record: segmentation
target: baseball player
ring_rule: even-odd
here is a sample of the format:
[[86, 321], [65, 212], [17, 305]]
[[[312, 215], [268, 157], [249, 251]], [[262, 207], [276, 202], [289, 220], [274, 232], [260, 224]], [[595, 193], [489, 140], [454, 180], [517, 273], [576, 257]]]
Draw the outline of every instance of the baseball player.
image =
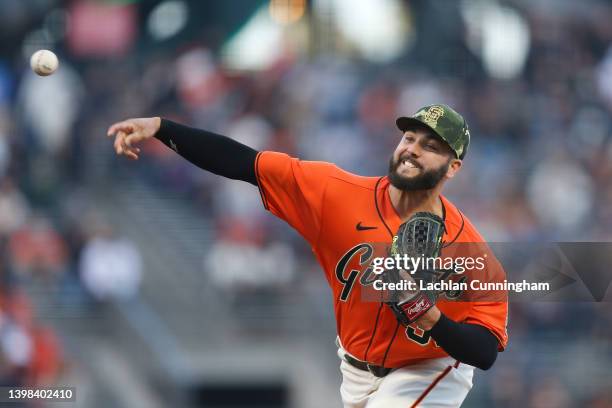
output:
[[484, 240], [465, 215], [441, 194], [444, 185], [460, 171], [470, 140], [467, 124], [461, 115], [447, 105], [425, 106], [412, 116], [398, 118], [396, 122], [402, 136], [391, 157], [388, 174], [381, 177], [364, 177], [349, 173], [330, 163], [300, 160], [279, 152], [267, 151], [259, 152], [224, 136], [182, 125], [159, 117], [131, 119], [111, 125], [107, 136], [115, 135], [114, 146], [117, 154], [136, 160], [140, 152], [136, 145], [143, 140], [155, 137], [186, 159], [203, 169], [228, 178], [245, 181], [258, 187], [264, 207], [296, 229], [309, 243], [332, 289], [337, 327], [337, 345], [343, 381], [339, 392], [346, 408], [408, 407], [459, 407], [471, 388], [474, 368], [489, 369], [507, 343], [507, 302], [490, 300], [463, 302], [454, 302], [443, 296], [432, 296], [406, 307], [391, 307], [387, 302], [365, 301], [360, 295], [371, 282], [364, 275], [373, 255], [371, 243], [391, 243], [400, 226], [411, 223], [415, 214], [427, 214], [443, 222], [441, 241], [445, 243], [478, 243]]

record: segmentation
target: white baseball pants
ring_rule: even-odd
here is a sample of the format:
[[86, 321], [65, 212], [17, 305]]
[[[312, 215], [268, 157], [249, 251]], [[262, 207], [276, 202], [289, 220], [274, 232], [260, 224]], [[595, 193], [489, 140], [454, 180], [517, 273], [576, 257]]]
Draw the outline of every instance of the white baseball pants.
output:
[[375, 376], [369, 372], [354, 367], [344, 360], [344, 356], [347, 352], [341, 346], [337, 352], [341, 360], [340, 368], [343, 378], [340, 390], [343, 403], [345, 408], [443, 408], [460, 407], [472, 386], [474, 367], [461, 363], [450, 357], [427, 360], [419, 363], [394, 370], [386, 376], [381, 378]]

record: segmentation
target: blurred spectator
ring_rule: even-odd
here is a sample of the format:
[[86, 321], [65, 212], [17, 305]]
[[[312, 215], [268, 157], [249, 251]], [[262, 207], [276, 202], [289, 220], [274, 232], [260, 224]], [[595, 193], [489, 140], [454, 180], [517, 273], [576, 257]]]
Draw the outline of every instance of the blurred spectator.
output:
[[62, 236], [57, 232], [48, 219], [36, 214], [23, 226], [11, 234], [9, 241], [10, 258], [14, 272], [22, 278], [32, 277], [45, 279], [51, 282], [66, 272], [68, 257], [67, 248]]
[[4, 385], [26, 385], [26, 377], [28, 365], [31, 363], [33, 351], [32, 339], [24, 328], [18, 325], [8, 316], [4, 314], [0, 310], [0, 382]]
[[9, 178], [5, 178], [0, 183], [0, 235], [8, 235], [23, 226], [29, 214], [29, 203], [21, 192], [14, 185], [13, 181]]
[[85, 287], [97, 301], [128, 300], [137, 296], [142, 278], [142, 260], [139, 250], [130, 240], [118, 236], [110, 226], [101, 224], [95, 227], [95, 231], [84, 246], [80, 261], [80, 276]]
[[18, 289], [5, 289], [0, 295], [0, 383], [4, 385], [31, 386], [47, 386], [55, 384], [63, 364], [63, 360], [60, 343], [52, 330], [38, 323], [35, 319], [32, 307], [26, 295]]
[[78, 117], [83, 91], [78, 74], [63, 60], [62, 67], [53, 75], [46, 78], [41, 78], [32, 73], [26, 74], [20, 86], [19, 95], [23, 109], [23, 120], [28, 130], [32, 132], [33, 138], [31, 147], [36, 151], [56, 156], [65, 146], [71, 138], [71, 129]]
[[33, 386], [47, 386], [50, 384], [55, 384], [61, 372], [63, 361], [59, 340], [52, 329], [43, 325], [39, 325], [34, 327], [31, 333], [32, 337], [32, 352], [31, 363], [27, 375], [27, 383]]
[[223, 222], [222, 232], [205, 258], [205, 267], [213, 284], [222, 290], [231, 297], [236, 296], [242, 292], [254, 292], [261, 289], [272, 288], [283, 289], [295, 278], [295, 253], [287, 243], [271, 241], [265, 237], [265, 232], [249, 221], [238, 219], [228, 219]]
[[[584, 221], [592, 209], [594, 196], [594, 188], [591, 180], [584, 170], [568, 155], [562, 153], [551, 156], [542, 160], [533, 172], [528, 185], [528, 193], [530, 204], [542, 222], [542, 226], [558, 233], [570, 230], [574, 232], [573, 239], [577, 239], [576, 233], [578, 225]], [[571, 190], [571, 200], [566, 196]]]

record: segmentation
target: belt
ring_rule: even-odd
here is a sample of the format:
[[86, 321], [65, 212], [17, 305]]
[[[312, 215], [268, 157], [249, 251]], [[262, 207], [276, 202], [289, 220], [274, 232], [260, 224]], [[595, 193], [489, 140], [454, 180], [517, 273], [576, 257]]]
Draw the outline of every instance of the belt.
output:
[[346, 353], [344, 356], [346, 362], [358, 369], [369, 372], [375, 376], [380, 378], [384, 377], [390, 373], [394, 369], [390, 368], [386, 368], [381, 366], [373, 365], [363, 361], [357, 359]]

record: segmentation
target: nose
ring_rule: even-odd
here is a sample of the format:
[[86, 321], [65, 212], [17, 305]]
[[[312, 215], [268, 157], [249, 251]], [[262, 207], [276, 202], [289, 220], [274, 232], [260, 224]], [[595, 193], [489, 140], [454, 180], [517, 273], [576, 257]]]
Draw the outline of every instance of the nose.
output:
[[400, 157], [407, 154], [414, 158], [420, 157], [421, 153], [422, 153], [420, 148], [417, 143], [408, 143], [405, 147], [400, 153]]

